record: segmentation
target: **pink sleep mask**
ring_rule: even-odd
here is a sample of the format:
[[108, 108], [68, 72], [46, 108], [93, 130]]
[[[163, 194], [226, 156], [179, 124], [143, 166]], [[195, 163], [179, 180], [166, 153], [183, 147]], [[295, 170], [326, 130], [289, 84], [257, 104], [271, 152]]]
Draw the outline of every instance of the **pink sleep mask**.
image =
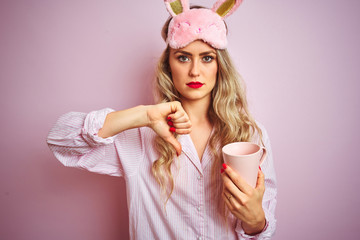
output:
[[226, 36], [227, 32], [224, 19], [233, 13], [238, 8], [242, 1], [243, 0], [219, 0], [213, 5], [212, 9], [198, 8], [189, 9], [189, 0], [164, 0], [167, 9], [173, 17], [169, 24], [167, 42], [171, 48], [177, 49], [182, 48], [194, 41], [200, 39], [217, 49], [225, 49], [227, 45], [227, 38]]

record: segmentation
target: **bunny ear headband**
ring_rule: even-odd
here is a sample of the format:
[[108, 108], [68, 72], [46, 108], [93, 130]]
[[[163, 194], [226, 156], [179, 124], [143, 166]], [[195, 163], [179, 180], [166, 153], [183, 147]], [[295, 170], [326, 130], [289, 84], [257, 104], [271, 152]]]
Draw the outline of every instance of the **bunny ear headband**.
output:
[[169, 25], [168, 32], [168, 36], [166, 40], [170, 47], [176, 49], [184, 47], [193, 41], [200, 39], [217, 49], [223, 49], [227, 47], [226, 28], [223, 20], [234, 12], [238, 8], [242, 1], [243, 0], [217, 0], [211, 9], [206, 9], [202, 8], [198, 9], [189, 9], [189, 0], [164, 0], [167, 10], [173, 17]]

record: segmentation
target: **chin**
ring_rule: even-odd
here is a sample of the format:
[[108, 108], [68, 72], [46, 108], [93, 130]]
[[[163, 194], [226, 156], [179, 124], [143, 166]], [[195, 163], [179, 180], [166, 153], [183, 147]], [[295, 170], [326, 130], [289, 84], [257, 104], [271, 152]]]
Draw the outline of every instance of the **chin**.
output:
[[186, 95], [181, 95], [181, 99], [187, 100], [190, 101], [196, 101], [203, 100], [207, 98], [210, 98], [210, 94], [205, 95], [203, 94], [184, 94]]

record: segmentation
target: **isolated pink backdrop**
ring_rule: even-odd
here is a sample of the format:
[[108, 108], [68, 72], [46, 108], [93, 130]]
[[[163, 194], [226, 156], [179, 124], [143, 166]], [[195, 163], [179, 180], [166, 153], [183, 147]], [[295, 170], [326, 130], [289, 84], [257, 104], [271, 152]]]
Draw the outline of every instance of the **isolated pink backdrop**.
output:
[[[152, 104], [151, 83], [155, 64], [165, 45], [160, 38], [160, 30], [168, 15], [162, 0], [142, 1], [107, 0], [1, 0], [0, 5], [0, 102], [1, 106], [0, 183], [0, 240], [59, 239], [111, 240], [128, 238], [128, 223], [124, 181], [120, 178], [98, 175], [61, 166], [48, 149], [45, 141], [48, 131], [61, 114], [71, 111], [89, 111], [106, 107], [122, 109], [141, 104]], [[330, 239], [356, 239], [360, 228], [359, 163], [360, 82], [359, 64], [360, 60], [360, 5], [359, 1], [311, 0], [300, 1], [278, 0], [268, 1], [246, 0], [236, 13], [228, 18], [230, 52], [247, 84], [250, 107], [255, 117], [266, 126], [271, 138], [278, 180], [277, 232], [274, 240]], [[213, 1], [200, 0], [193, 3], [211, 6]]]

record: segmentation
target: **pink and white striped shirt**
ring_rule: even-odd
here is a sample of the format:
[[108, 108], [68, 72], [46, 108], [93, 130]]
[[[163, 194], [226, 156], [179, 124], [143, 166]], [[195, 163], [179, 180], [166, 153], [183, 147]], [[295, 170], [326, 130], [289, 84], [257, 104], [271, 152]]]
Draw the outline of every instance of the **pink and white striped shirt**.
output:
[[66, 166], [81, 168], [93, 172], [115, 176], [122, 176], [126, 179], [127, 200], [129, 215], [129, 230], [131, 239], [256, 239], [270, 239], [275, 231], [276, 221], [274, 216], [276, 203], [276, 181], [271, 149], [269, 139], [265, 129], [261, 126], [263, 133], [263, 140], [269, 154], [262, 166], [265, 177], [265, 192], [263, 200], [263, 208], [265, 212], [267, 224], [263, 232], [254, 236], [247, 235], [241, 228], [241, 222], [230, 213], [225, 224], [219, 205], [221, 194], [220, 189], [222, 182], [220, 173], [214, 178], [211, 173], [213, 159], [209, 148], [207, 146], [201, 162], [189, 135], [180, 135], [178, 139], [182, 146], [182, 153], [172, 168], [175, 182], [174, 190], [166, 206], [166, 213], [164, 209], [164, 203], [160, 188], [151, 173], [152, 164], [158, 157], [153, 144], [155, 133], [149, 128], [145, 127], [127, 130], [115, 136], [104, 139], [97, 135], [105, 120], [107, 114], [113, 110], [108, 108], [99, 111], [95, 111], [88, 114], [84, 113], [71, 112], [61, 116], [48, 135], [47, 141], [56, 158]]

